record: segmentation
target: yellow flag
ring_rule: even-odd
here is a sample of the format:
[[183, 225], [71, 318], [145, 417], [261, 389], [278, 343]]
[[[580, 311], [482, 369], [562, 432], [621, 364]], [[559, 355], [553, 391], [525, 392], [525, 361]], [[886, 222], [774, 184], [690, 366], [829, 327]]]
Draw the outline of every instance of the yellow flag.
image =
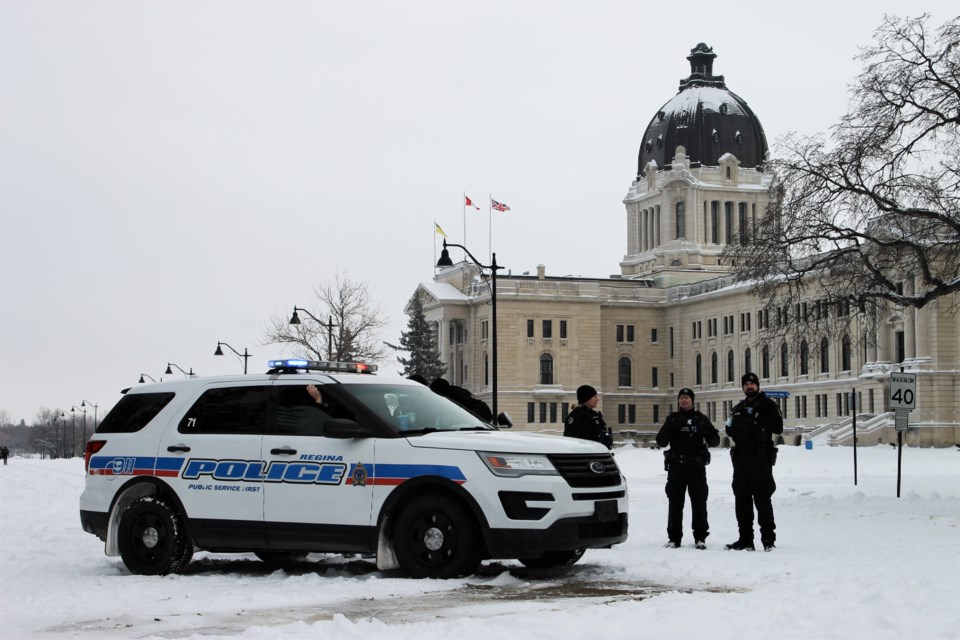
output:
[[435, 229], [436, 233], [446, 238], [448, 237], [447, 235], [437, 223], [435, 221]]

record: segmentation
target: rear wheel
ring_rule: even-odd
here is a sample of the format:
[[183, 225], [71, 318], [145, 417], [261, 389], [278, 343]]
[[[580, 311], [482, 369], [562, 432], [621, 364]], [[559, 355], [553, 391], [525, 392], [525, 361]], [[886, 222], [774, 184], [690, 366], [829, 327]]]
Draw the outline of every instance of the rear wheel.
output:
[[120, 554], [125, 565], [132, 573], [146, 575], [165, 575], [171, 573], [180, 573], [189, 563], [194, 550], [187, 536], [181, 517], [176, 508], [157, 496], [146, 496], [135, 500], [122, 514], [119, 525], [118, 538]]
[[524, 558], [519, 560], [522, 564], [530, 568], [547, 568], [574, 565], [584, 554], [586, 549], [579, 549], [571, 551], [559, 551], [549, 552], [537, 558]]
[[394, 546], [398, 562], [402, 570], [415, 578], [448, 578], [469, 575], [477, 569], [481, 559], [480, 542], [476, 523], [459, 503], [447, 497], [434, 495], [418, 497], [403, 509], [396, 520], [393, 536]]

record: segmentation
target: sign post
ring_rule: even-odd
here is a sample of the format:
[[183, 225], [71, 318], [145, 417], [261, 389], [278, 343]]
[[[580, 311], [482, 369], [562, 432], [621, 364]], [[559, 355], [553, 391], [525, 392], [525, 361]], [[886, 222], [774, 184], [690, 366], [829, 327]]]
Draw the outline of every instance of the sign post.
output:
[[901, 368], [901, 372], [890, 372], [890, 396], [889, 400], [890, 408], [895, 411], [895, 427], [897, 432], [898, 448], [897, 483], [897, 497], [900, 498], [902, 447], [903, 433], [909, 430], [909, 413], [916, 407], [916, 373], [903, 373]]

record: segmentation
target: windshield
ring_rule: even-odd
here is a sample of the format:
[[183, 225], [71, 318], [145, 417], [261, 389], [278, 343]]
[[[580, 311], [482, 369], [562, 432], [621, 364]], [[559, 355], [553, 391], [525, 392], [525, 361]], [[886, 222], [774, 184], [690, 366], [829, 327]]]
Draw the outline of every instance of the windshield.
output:
[[418, 385], [364, 384], [341, 387], [402, 434], [413, 435], [436, 431], [451, 431], [477, 429], [496, 429], [453, 402], [433, 392], [427, 387]]

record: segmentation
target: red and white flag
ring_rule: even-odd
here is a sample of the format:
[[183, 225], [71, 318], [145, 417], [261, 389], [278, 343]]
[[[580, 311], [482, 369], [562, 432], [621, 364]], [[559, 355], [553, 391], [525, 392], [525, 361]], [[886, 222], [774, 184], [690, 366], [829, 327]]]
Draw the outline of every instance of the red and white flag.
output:
[[510, 211], [510, 207], [503, 203], [497, 201], [491, 198], [491, 207], [493, 210], [502, 211], [500, 212]]
[[473, 202], [469, 197], [465, 196], [464, 195], [465, 201], [465, 206], [471, 206], [477, 210], [481, 209], [476, 205]]

